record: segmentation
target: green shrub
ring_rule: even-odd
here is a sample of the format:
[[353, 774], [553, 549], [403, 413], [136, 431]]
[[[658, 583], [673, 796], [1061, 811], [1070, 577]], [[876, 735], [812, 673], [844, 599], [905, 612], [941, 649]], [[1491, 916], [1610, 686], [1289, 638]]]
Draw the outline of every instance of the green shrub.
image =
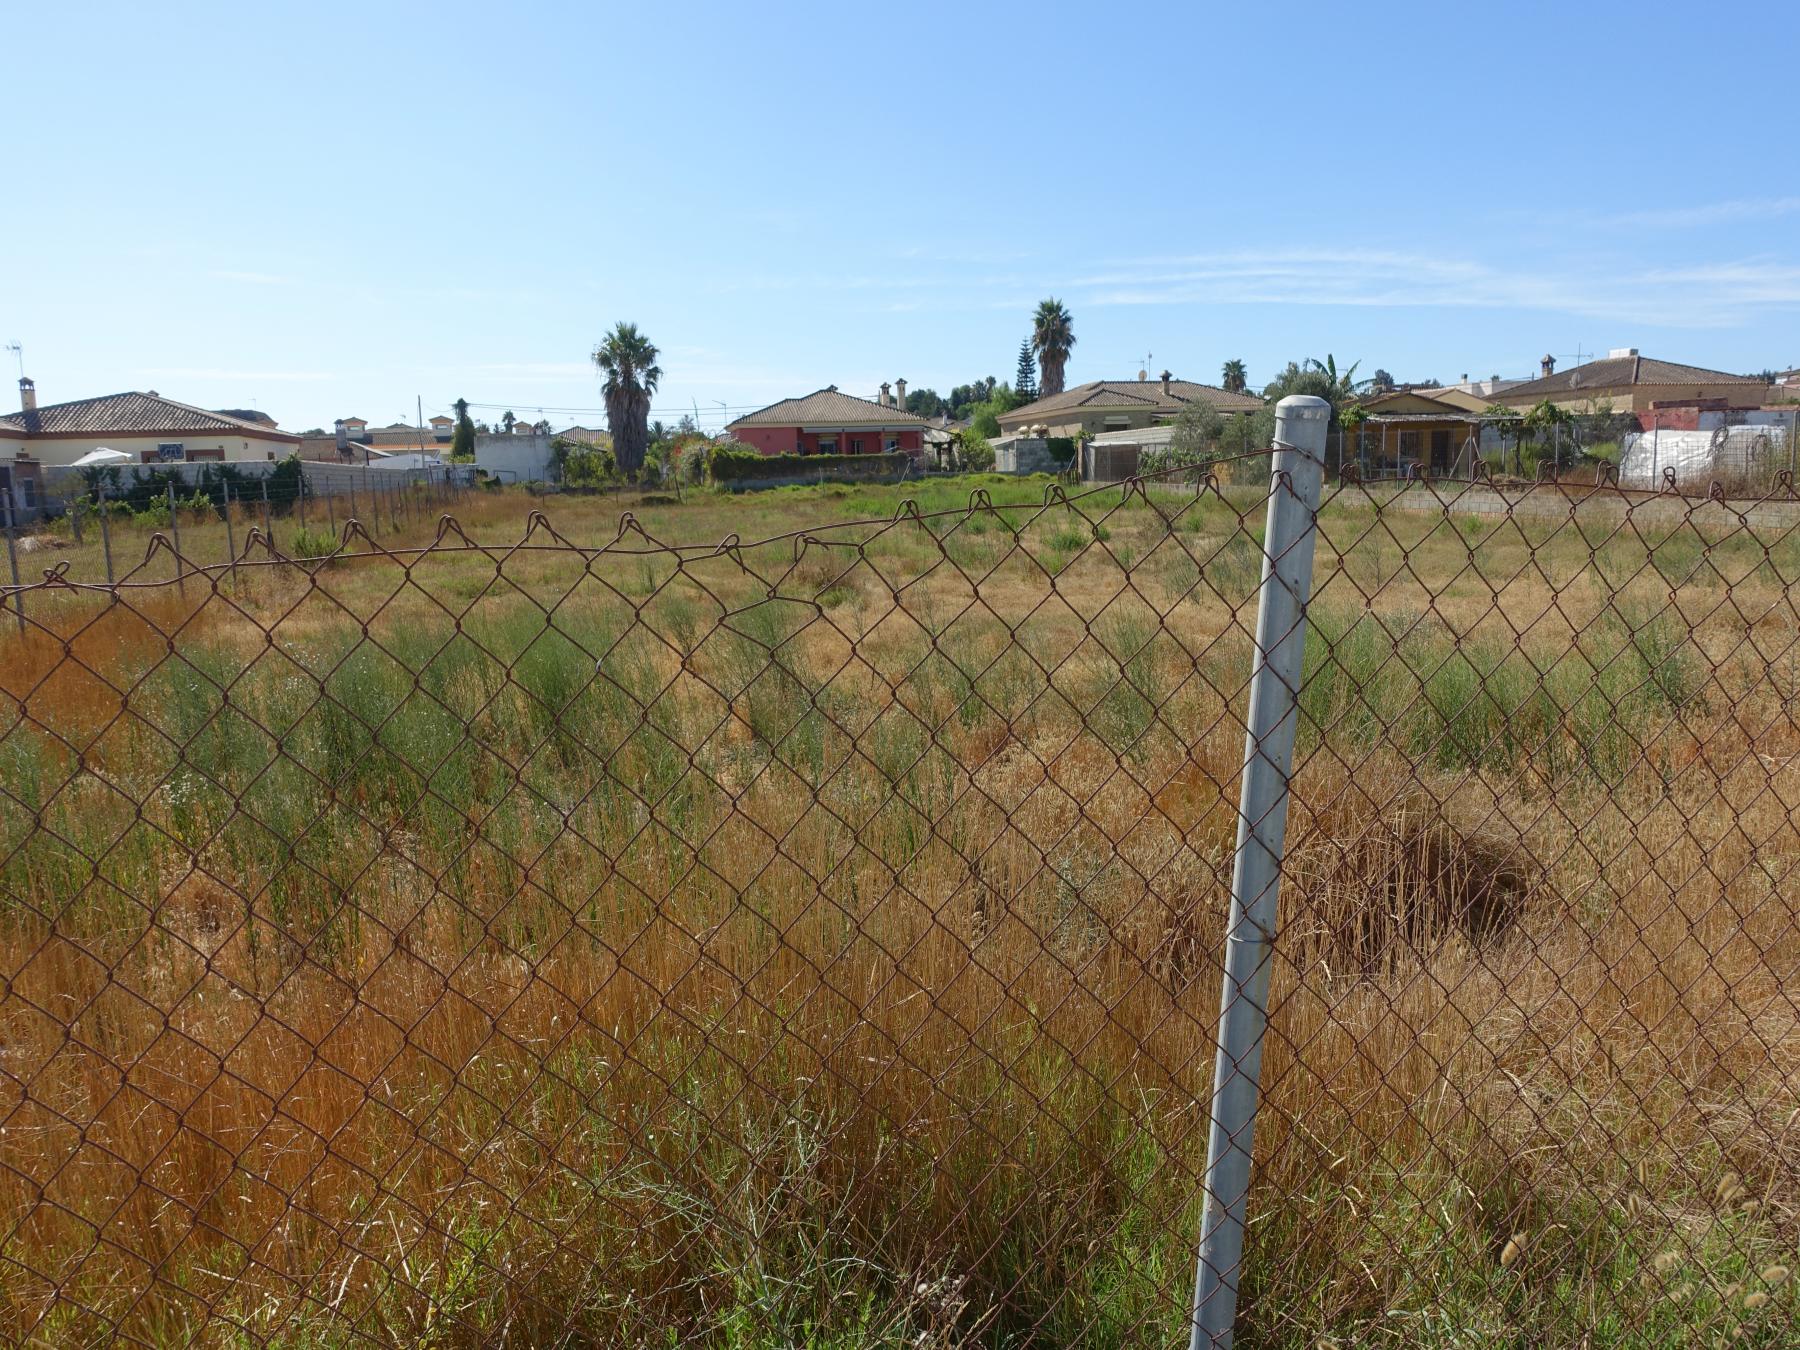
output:
[[882, 477], [903, 472], [911, 461], [904, 452], [854, 455], [807, 455], [789, 454], [765, 455], [754, 450], [726, 445], [715, 445], [709, 454], [708, 471], [713, 482], [722, 484], [763, 479], [790, 479], [797, 482], [813, 481], [822, 476], [851, 478]]
[[608, 485], [617, 479], [618, 473], [616, 458], [612, 448], [558, 438], [552, 449], [551, 474], [566, 486], [573, 488], [594, 488]]
[[319, 566], [328, 564], [340, 549], [341, 545], [339, 538], [327, 529], [303, 526], [294, 531], [289, 550], [290, 557]]

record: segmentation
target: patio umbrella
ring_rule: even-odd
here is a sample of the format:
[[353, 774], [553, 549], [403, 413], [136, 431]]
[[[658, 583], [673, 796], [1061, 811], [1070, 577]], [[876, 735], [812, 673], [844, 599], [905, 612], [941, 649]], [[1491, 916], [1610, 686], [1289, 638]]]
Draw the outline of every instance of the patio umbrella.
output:
[[132, 462], [132, 456], [126, 453], [101, 446], [73, 461], [72, 467], [87, 467]]

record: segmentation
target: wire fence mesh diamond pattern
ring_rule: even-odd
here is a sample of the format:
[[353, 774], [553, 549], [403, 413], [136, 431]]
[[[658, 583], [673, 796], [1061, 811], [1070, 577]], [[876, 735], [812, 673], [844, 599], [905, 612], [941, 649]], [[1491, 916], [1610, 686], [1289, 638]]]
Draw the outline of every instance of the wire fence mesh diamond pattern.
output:
[[[242, 524], [231, 565], [180, 559], [163, 536], [112, 585], [57, 567], [6, 594], [20, 627], [0, 636], [0, 1336], [27, 1344], [1178, 1345], [1187, 1341], [1269, 479], [1266, 453], [1090, 491], [979, 489], [964, 508], [815, 523], [777, 536], [670, 543], [627, 512], [612, 539], [576, 541], [537, 513], [502, 546], [450, 519], [374, 537], [352, 522], [329, 556], [288, 557], [281, 513]], [[1794, 1315], [1796, 1053], [1800, 503], [1494, 482], [1360, 483], [1327, 484], [1318, 530], [1238, 1326], [1241, 1345], [1779, 1343]]]

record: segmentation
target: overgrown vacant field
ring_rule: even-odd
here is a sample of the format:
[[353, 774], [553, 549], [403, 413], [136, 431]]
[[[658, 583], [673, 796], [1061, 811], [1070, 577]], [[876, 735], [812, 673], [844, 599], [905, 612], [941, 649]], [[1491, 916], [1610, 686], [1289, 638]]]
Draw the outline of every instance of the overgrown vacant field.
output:
[[[0, 1336], [49, 1345], [108, 1343], [1129, 1346], [1185, 1343], [1264, 500], [1260, 489], [1112, 491], [1047, 505], [1041, 481], [920, 489], [811, 489], [641, 509], [593, 499], [549, 503], [555, 533], [510, 492], [459, 507], [464, 534], [413, 521], [378, 536], [395, 554], [210, 571], [178, 588], [161, 553], [119, 595], [34, 590], [26, 636], [0, 635], [0, 878]], [[1678, 519], [1485, 519], [1410, 510], [1344, 487], [1323, 508], [1240, 1343], [1685, 1345], [1717, 1335], [1784, 1345], [1793, 1325], [1800, 1011], [1795, 1002], [1800, 537], [1703, 503]], [[68, 575], [98, 577], [92, 534]]]

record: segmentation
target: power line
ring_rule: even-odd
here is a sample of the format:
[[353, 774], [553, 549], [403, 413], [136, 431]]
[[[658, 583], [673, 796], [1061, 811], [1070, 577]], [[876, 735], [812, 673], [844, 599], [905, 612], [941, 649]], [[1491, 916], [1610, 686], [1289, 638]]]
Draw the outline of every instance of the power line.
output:
[[[605, 415], [605, 406], [541, 405], [517, 402], [497, 403], [471, 401], [467, 403], [470, 409], [497, 411], [517, 411], [522, 408], [539, 413], [584, 414]], [[724, 411], [754, 411], [769, 405], [763, 403], [736, 405], [722, 404], [714, 400], [714, 405]], [[649, 409], [652, 414], [673, 415], [690, 414], [692, 409], [682, 406], [667, 406]]]

